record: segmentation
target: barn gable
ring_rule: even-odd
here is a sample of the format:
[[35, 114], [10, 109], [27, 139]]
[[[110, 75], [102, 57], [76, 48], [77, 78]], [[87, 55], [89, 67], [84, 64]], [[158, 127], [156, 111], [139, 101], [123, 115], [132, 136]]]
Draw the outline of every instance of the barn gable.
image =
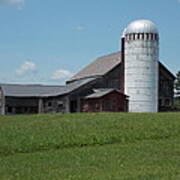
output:
[[[82, 79], [93, 77], [100, 77], [104, 76], [115, 69], [118, 65], [122, 64], [122, 55], [120, 51], [113, 53], [106, 56], [103, 56], [98, 58], [93, 62], [76, 74], [71, 78], [67, 81], [67, 84]], [[159, 68], [166, 72], [167, 76], [173, 80], [175, 80], [175, 77], [167, 68], [162, 62], [159, 62]], [[123, 69], [120, 70], [123, 71]], [[122, 72], [121, 75], [123, 75]]]
[[97, 77], [102, 76], [114, 69], [115, 67], [121, 63], [121, 52], [117, 52], [106, 56], [101, 57], [97, 59], [89, 65], [76, 74], [70, 79], [67, 82], [67, 83], [75, 81], [81, 79], [92, 77]]

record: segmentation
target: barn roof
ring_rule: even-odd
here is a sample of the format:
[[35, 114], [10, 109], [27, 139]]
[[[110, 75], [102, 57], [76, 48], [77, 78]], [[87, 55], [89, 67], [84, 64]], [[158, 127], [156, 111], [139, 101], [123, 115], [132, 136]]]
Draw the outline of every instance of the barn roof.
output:
[[95, 77], [102, 76], [109, 72], [110, 71], [119, 64], [120, 64], [121, 60], [121, 53], [120, 51], [109, 55], [97, 58], [96, 60], [86, 67], [72, 77], [68, 82], [71, 82], [76, 80], [85, 78], [90, 77]]
[[100, 98], [110, 93], [115, 91], [126, 96], [125, 94], [124, 94], [120, 91], [116, 89], [110, 89], [106, 88], [108, 89], [97, 89], [93, 91], [95, 92], [85, 97], [85, 99], [91, 99]]
[[176, 79], [175, 75], [171, 72], [169, 71], [171, 70], [167, 69], [167, 67], [163, 64], [160, 62], [159, 63], [159, 67], [164, 69], [169, 75], [169, 76], [173, 77], [171, 78], [175, 80]]
[[[105, 56], [100, 57], [96, 59], [96, 60], [86, 67], [76, 74], [70, 79], [66, 82], [69, 83], [73, 82], [80, 79], [82, 79], [92, 77], [99, 77], [104, 75], [111, 71], [113, 69], [122, 62], [121, 56], [121, 52], [119, 50], [118, 52]], [[169, 75], [170, 76], [174, 79], [175, 79], [175, 76], [169, 71], [167, 67], [160, 62], [159, 63], [159, 67], [164, 69]]]
[[67, 94], [94, 80], [96, 78], [89, 78], [81, 80], [65, 85], [66, 86], [57, 86], [39, 85], [31, 85], [13, 84], [0, 84], [0, 86], [2, 89], [5, 96], [18, 97], [42, 97], [57, 96]]

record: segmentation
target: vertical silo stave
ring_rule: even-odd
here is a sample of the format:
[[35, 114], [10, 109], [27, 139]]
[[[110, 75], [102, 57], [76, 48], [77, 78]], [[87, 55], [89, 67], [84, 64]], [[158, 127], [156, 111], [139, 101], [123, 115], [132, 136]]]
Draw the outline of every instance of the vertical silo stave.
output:
[[159, 50], [159, 36], [158, 31], [155, 25], [151, 21], [147, 20], [139, 20], [131, 23], [127, 28], [125, 34], [125, 75], [125, 92], [129, 97], [129, 112], [158, 112], [158, 72]]

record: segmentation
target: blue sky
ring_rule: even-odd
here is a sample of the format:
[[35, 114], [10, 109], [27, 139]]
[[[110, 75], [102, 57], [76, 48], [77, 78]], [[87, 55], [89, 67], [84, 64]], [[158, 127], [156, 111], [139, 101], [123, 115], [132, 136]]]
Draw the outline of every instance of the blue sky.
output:
[[175, 74], [180, 68], [180, 0], [153, 0], [149, 1], [141, 0], [75, 0], [77, 1], [69, 0], [0, 0], [0, 20], [1, 24], [0, 29], [0, 83], [31, 83], [54, 84], [63, 84], [65, 80], [100, 56], [109, 54], [120, 50], [120, 38], [123, 30], [131, 21], [139, 19], [150, 19], [157, 25], [160, 32], [160, 60]]

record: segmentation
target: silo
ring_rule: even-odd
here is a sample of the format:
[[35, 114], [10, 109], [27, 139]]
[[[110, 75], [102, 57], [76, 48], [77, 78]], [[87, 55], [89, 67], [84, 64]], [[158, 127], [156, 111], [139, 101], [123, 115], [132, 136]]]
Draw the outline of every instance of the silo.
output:
[[129, 112], [158, 112], [158, 78], [159, 44], [159, 34], [155, 24], [148, 20], [139, 20], [133, 22], [129, 24], [125, 31], [125, 39], [124, 62], [124, 68], [125, 92], [129, 97]]

